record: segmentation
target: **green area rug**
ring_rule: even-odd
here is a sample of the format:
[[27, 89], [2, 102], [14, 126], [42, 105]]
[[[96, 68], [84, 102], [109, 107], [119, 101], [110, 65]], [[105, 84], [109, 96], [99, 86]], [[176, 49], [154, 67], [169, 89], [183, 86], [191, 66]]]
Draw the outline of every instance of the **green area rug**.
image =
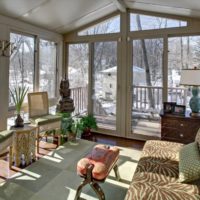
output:
[[[34, 163], [20, 172], [16, 174], [7, 181], [0, 185], [0, 200], [73, 200], [75, 196], [76, 190], [82, 180], [76, 173], [76, 165], [78, 160], [88, 153], [90, 150], [96, 143], [84, 140], [79, 140], [77, 145], [72, 145], [67, 143], [42, 158], [38, 161]], [[123, 200], [125, 197], [128, 188], [133, 176], [138, 161], [140, 157], [141, 151], [131, 148], [126, 148], [120, 147], [120, 157], [118, 163], [119, 171], [122, 181], [119, 182], [115, 180], [114, 172], [112, 171], [108, 177], [105, 183], [100, 184], [105, 194], [107, 200]], [[81, 197], [82, 200], [96, 200], [98, 199], [96, 195], [89, 185], [82, 190]]]

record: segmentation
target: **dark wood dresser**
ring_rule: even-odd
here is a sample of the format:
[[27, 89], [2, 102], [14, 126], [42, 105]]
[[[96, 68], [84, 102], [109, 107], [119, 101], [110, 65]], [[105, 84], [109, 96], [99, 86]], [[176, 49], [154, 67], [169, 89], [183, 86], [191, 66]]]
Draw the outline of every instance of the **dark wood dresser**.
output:
[[181, 116], [169, 114], [160, 114], [161, 118], [161, 140], [165, 140], [183, 143], [185, 143], [185, 144], [193, 142], [195, 139], [196, 134], [198, 130], [200, 127], [200, 118], [196, 117], [192, 117], [188, 114], [184, 115], [186, 116]]

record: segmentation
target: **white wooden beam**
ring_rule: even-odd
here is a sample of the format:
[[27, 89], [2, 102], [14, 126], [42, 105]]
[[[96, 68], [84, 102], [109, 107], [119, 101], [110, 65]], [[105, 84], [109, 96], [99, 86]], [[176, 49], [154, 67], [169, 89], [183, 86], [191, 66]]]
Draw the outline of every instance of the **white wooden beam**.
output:
[[126, 12], [127, 8], [127, 6], [125, 2], [123, 1], [125, 0], [112, 0], [114, 4], [115, 4], [119, 11], [120, 10], [122, 12]]

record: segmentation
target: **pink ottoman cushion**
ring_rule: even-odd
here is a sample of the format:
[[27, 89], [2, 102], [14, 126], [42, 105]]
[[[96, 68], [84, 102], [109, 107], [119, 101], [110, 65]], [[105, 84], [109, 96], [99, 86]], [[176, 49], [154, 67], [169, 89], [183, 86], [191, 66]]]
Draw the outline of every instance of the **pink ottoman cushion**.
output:
[[92, 150], [86, 157], [81, 159], [77, 164], [77, 173], [81, 176], [85, 176], [86, 174], [87, 167], [89, 164], [93, 164], [94, 166], [93, 170], [92, 171], [92, 177], [97, 180], [101, 180], [105, 179], [108, 175], [110, 171], [114, 166], [119, 156], [119, 149], [116, 147], [110, 147], [103, 145], [96, 145]]

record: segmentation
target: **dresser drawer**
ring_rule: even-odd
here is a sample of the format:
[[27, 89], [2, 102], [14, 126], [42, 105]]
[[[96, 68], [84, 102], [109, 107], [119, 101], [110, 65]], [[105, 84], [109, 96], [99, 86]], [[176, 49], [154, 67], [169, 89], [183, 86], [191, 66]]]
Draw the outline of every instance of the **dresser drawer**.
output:
[[177, 142], [186, 143], [190, 143], [194, 141], [197, 132], [200, 127], [200, 118], [196, 118], [192, 117], [189, 115], [185, 116], [167, 115], [161, 115], [161, 139], [163, 140], [167, 140]]
[[163, 120], [162, 121], [162, 126], [164, 127], [175, 128], [179, 129], [179, 128], [183, 129], [182, 128], [184, 129], [190, 127], [191, 125], [190, 121], [185, 120], [181, 119], [165, 119]]
[[162, 118], [161, 123], [163, 128], [164, 127], [173, 127], [171, 128], [176, 127], [177, 121], [178, 120], [175, 120], [167, 118]]
[[184, 132], [179, 129], [175, 128], [172, 128], [162, 127], [161, 135], [162, 139], [167, 138], [172, 138], [170, 139], [181, 141], [187, 138], [187, 136]]

